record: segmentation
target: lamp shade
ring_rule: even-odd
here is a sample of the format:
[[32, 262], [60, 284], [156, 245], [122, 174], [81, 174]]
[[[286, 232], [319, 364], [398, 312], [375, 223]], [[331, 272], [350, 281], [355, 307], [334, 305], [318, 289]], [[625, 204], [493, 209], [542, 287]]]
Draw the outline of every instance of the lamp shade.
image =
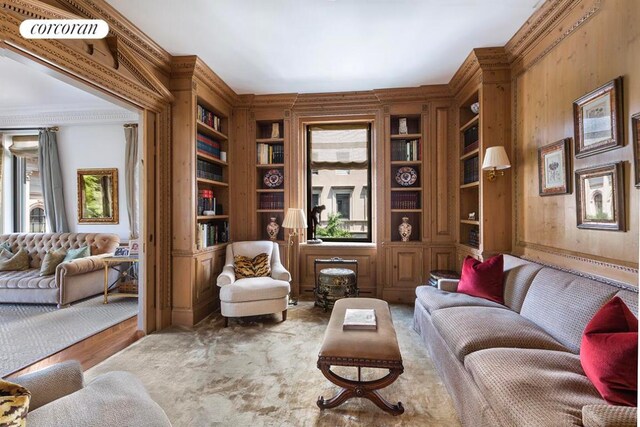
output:
[[507, 169], [511, 167], [507, 154], [503, 146], [494, 146], [486, 149], [482, 167], [483, 170], [492, 169], [498, 170]]
[[289, 208], [282, 224], [282, 227], [290, 229], [303, 229], [307, 227], [307, 221], [306, 216], [304, 210], [300, 209], [293, 208]]

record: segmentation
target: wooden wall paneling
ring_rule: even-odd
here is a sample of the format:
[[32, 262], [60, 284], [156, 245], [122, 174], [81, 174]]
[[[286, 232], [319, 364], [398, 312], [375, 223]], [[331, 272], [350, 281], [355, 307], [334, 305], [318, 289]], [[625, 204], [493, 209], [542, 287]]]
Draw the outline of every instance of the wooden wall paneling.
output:
[[233, 156], [234, 167], [230, 169], [230, 183], [232, 190], [229, 195], [230, 203], [230, 211], [235, 219], [231, 223], [231, 235], [234, 241], [243, 241], [250, 240], [254, 234], [255, 222], [254, 216], [249, 214], [255, 209], [250, 205], [253, 192], [250, 186], [252, 179], [251, 156], [253, 152], [250, 148], [252, 132], [251, 122], [249, 118], [251, 112], [246, 108], [234, 108], [232, 114], [233, 139], [229, 145], [230, 152]]
[[[638, 241], [640, 233], [638, 221], [639, 191], [633, 187], [631, 169], [632, 149], [629, 143], [630, 115], [640, 110], [640, 81], [637, 77], [640, 66], [640, 41], [637, 24], [640, 19], [640, 10], [635, 2], [620, 0], [605, 1], [567, 1], [564, 8], [554, 3], [547, 5], [556, 18], [552, 21], [532, 21], [531, 26], [548, 27], [540, 38], [530, 39], [524, 31], [518, 32], [507, 45], [514, 58], [513, 97], [514, 190], [513, 194], [514, 208], [513, 244], [515, 253], [544, 262], [636, 285], [638, 281]], [[621, 148], [578, 159], [571, 152], [572, 170], [619, 161], [625, 162], [624, 185], [628, 223], [626, 231], [618, 232], [578, 229], [576, 225], [575, 207], [575, 183], [570, 184], [574, 192], [563, 196], [540, 197], [538, 193], [537, 148], [566, 137], [574, 137], [572, 105], [574, 100], [619, 75], [623, 76], [623, 121], [627, 144]], [[596, 59], [592, 53], [599, 52]]]
[[386, 301], [393, 302], [410, 303], [415, 300], [415, 288], [422, 283], [425, 270], [424, 248], [421, 243], [404, 242], [400, 244], [396, 243], [392, 244], [387, 247], [387, 265], [389, 281], [387, 285], [383, 288], [382, 296]]
[[432, 203], [431, 218], [433, 242], [439, 242], [446, 241], [453, 242], [455, 237], [453, 234], [452, 223], [454, 208], [452, 195], [456, 193], [453, 187], [453, 178], [455, 145], [457, 141], [456, 134], [450, 131], [451, 124], [450, 115], [451, 105], [433, 105], [434, 110], [432, 124], [433, 129], [431, 138], [434, 152], [433, 157], [433, 179], [432, 186], [433, 196], [429, 199]]
[[[431, 246], [428, 251], [428, 253], [430, 270], [456, 270], [456, 248], [452, 246]], [[426, 275], [427, 271], [425, 271], [425, 280], [427, 279]]]

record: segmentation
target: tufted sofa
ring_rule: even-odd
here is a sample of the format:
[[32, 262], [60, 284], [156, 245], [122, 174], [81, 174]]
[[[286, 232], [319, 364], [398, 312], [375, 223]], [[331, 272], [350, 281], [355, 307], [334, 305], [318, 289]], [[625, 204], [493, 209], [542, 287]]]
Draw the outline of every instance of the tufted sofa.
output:
[[[12, 234], [0, 235], [0, 244], [8, 241], [14, 254], [19, 248], [23, 248], [28, 252], [30, 259], [30, 269], [23, 271], [0, 271], [0, 303], [24, 303], [57, 304], [59, 308], [81, 299], [98, 294], [104, 290], [104, 273], [101, 258], [114, 253], [119, 243], [119, 238], [116, 234], [94, 233], [32, 233], [28, 234]], [[54, 275], [46, 276], [39, 275], [42, 262], [49, 249], [76, 249], [86, 245], [90, 247], [91, 256], [58, 265]]]
[[608, 405], [586, 376], [581, 366], [579, 353], [582, 335], [587, 324], [602, 305], [615, 296], [620, 297], [637, 316], [638, 308], [638, 291], [637, 287], [600, 282], [505, 254], [504, 259], [504, 293], [505, 305], [455, 292], [458, 281], [442, 279], [438, 287], [422, 286], [417, 288], [414, 316], [414, 327], [427, 347], [434, 363], [450, 394], [463, 425], [474, 426], [525, 426], [537, 427], [554, 426], [636, 426], [636, 408]]

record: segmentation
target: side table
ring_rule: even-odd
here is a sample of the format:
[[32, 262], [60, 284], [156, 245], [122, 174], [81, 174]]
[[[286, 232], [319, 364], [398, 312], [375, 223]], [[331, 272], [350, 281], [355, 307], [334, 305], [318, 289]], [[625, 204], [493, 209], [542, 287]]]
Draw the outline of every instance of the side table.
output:
[[[332, 309], [335, 302], [340, 298], [359, 297], [359, 291], [357, 283], [358, 267], [358, 261], [354, 259], [352, 260], [347, 260], [337, 257], [327, 259], [314, 259], [314, 270], [315, 282], [314, 295], [316, 300], [314, 305], [324, 308], [325, 312], [329, 309]], [[347, 268], [327, 268], [320, 270], [319, 275], [317, 270], [318, 264], [347, 265], [355, 265], [355, 271]]]
[[[110, 268], [119, 271], [118, 278], [111, 286], [121, 279], [122, 275], [128, 275], [137, 281], [138, 277], [134, 265], [139, 264], [139, 258], [135, 257], [119, 257], [112, 256], [108, 257], [102, 258], [104, 265], [104, 304], [108, 304], [109, 287], [110, 288], [108, 273]], [[118, 293], [119, 296], [130, 297], [138, 297], [138, 293]], [[127, 270], [122, 270], [121, 265], [125, 263], [130, 264]], [[130, 270], [132, 274], [129, 274]]]

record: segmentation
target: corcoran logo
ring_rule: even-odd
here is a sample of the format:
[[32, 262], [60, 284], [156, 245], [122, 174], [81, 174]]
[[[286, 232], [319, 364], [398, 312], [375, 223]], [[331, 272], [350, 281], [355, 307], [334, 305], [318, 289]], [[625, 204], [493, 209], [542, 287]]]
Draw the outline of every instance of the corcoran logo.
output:
[[101, 39], [107, 36], [109, 28], [108, 24], [103, 20], [79, 19], [44, 19], [38, 20], [30, 19], [22, 22], [20, 26], [20, 32], [23, 37], [29, 39]]

